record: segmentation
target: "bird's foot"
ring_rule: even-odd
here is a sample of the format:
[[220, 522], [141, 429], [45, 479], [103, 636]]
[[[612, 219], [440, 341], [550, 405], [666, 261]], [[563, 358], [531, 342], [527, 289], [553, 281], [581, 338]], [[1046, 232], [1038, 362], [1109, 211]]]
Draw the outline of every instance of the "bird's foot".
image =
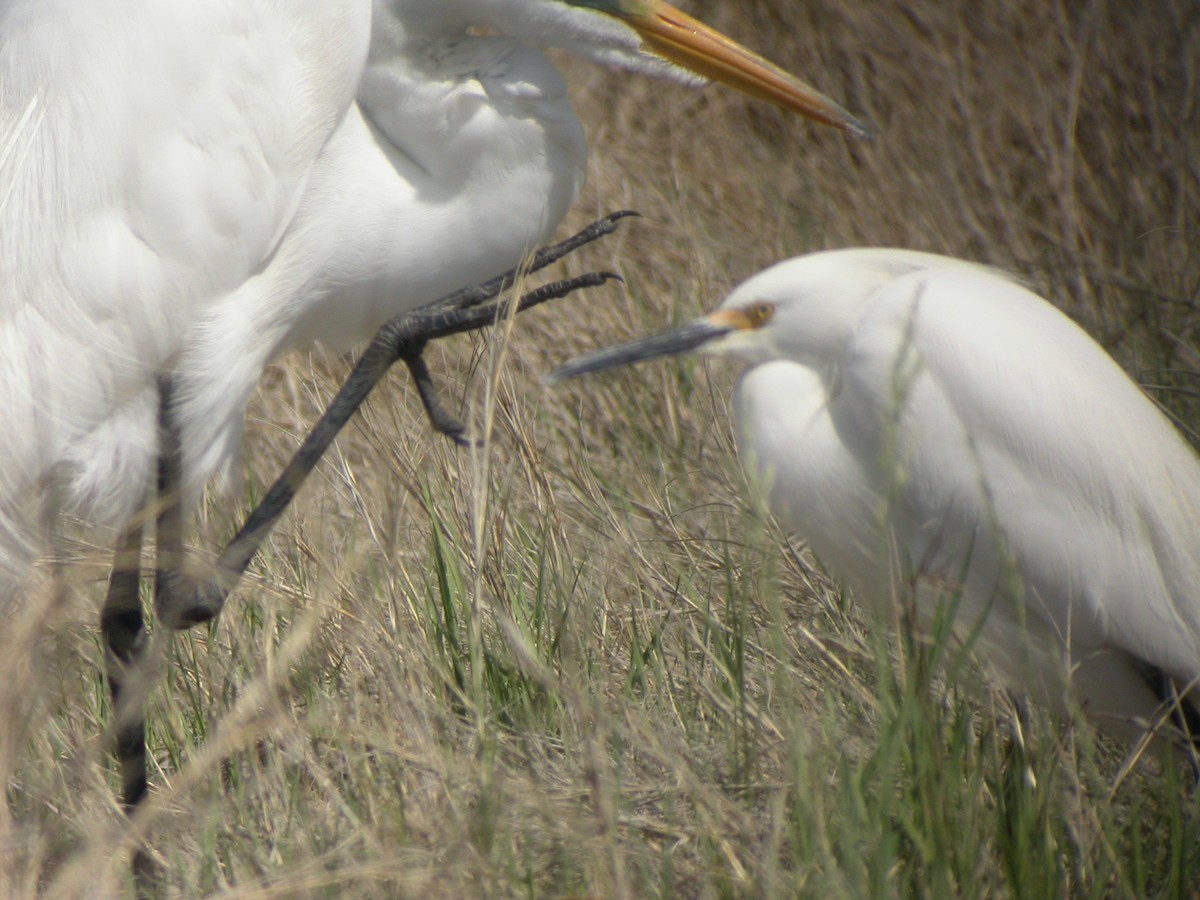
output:
[[155, 602], [156, 615], [163, 625], [174, 630], [184, 630], [213, 620], [220, 614], [233, 584], [237, 581], [236, 577], [222, 578], [219, 573], [203, 580], [179, 571], [161, 572], [157, 575]]

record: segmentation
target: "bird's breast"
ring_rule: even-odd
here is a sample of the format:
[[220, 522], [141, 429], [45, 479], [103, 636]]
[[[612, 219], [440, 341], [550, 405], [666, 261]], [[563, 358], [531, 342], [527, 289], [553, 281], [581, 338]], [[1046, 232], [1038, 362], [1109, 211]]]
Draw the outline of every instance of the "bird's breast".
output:
[[281, 340], [280, 349], [318, 339], [342, 347], [367, 339], [388, 318], [515, 266], [525, 253], [548, 241], [569, 209], [585, 179], [586, 143], [560, 75], [537, 49], [496, 38], [472, 38], [456, 51], [455, 64], [434, 55], [373, 61], [360, 87], [358, 104], [347, 115], [313, 173], [296, 225], [301, 250], [292, 256], [307, 271], [298, 277], [308, 285], [294, 299], [299, 315], [294, 328]]

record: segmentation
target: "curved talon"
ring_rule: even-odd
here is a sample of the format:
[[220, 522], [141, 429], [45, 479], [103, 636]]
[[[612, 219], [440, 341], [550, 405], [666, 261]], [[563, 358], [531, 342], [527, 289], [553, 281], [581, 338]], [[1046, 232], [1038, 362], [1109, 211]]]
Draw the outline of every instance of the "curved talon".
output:
[[[620, 220], [629, 217], [641, 217], [641, 214], [633, 210], [620, 210], [594, 221], [580, 231], [558, 243], [538, 250], [525, 272], [526, 275], [536, 272], [580, 248], [616, 231]], [[515, 278], [521, 270], [521, 266], [509, 271], [506, 277]]]
[[235, 573], [227, 573], [223, 577], [219, 568], [206, 578], [198, 578], [179, 570], [158, 570], [156, 574], [156, 585], [154, 601], [155, 614], [162, 625], [172, 630], [182, 631], [213, 620], [221, 613], [227, 598], [238, 577]]
[[228, 592], [221, 585], [221, 578], [215, 575], [202, 581], [178, 571], [159, 573], [159, 588], [156, 592], [155, 609], [158, 620], [167, 628], [181, 631], [214, 620], [221, 613]]
[[477, 449], [483, 445], [482, 441], [465, 437], [465, 426], [458, 422], [459, 431], [437, 429], [452, 441], [459, 447], [466, 449]]
[[467, 426], [446, 411], [439, 402], [434, 401], [433, 407], [426, 403], [425, 412], [430, 420], [430, 426], [437, 432], [446, 436], [459, 446], [463, 448], [472, 448], [472, 446], [480, 446], [478, 442], [467, 437]]
[[466, 436], [467, 426], [444, 409], [438, 398], [430, 373], [422, 355], [426, 342], [422, 340], [412, 346], [406, 348], [397, 355], [407, 366], [417, 388], [419, 396], [433, 430], [445, 435], [461, 447], [471, 447], [478, 445]]

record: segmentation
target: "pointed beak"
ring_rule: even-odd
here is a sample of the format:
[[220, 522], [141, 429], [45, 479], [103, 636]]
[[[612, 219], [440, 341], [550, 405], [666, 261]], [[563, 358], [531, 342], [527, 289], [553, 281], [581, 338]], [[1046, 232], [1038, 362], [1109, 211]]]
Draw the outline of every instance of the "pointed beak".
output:
[[725, 336], [736, 330], [737, 326], [717, 312], [669, 330], [624, 344], [600, 350], [577, 358], [544, 378], [545, 383], [551, 385], [572, 378], [644, 361], [693, 351], [712, 341]]
[[681, 67], [822, 123], [861, 137], [870, 136], [868, 127], [830, 98], [779, 67], [720, 33], [661, 0], [625, 1], [611, 12], [624, 20], [639, 33], [649, 49]]

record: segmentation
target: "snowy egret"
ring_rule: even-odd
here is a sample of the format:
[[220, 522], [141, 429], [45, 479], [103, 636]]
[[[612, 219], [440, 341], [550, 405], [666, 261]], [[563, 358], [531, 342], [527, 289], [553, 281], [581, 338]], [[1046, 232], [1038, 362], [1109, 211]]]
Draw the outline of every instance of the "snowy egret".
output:
[[582, 358], [549, 376], [554, 380], [689, 350], [732, 357], [746, 364], [735, 399], [740, 454], [753, 482], [763, 487], [772, 510], [809, 544], [825, 565], [863, 598], [883, 605], [901, 596], [915, 598], [918, 617], [928, 619], [939, 596], [954, 603], [958, 635], [972, 637], [977, 656], [1002, 684], [1032, 694], [1062, 713], [1074, 702], [1107, 731], [1130, 741], [1141, 736], [1169, 710], [1179, 725], [1194, 728], [1200, 661], [1200, 460], [1165, 416], [1086, 333], [1050, 304], [1003, 274], [959, 260], [903, 250], [851, 249], [800, 257], [766, 270], [738, 287], [717, 312], [674, 330]]
[[[183, 514], [206, 483], [231, 470], [240, 442], [246, 403], [270, 359], [319, 339], [344, 347], [364, 340], [390, 318], [509, 268], [553, 233], [584, 179], [586, 145], [560, 75], [535, 46], [556, 45], [595, 60], [688, 82], [710, 77], [851, 133], [864, 130], [845, 110], [787, 73], [658, 0], [170, 0], [3, 0], [0, 4], [0, 410], [0, 607], [27, 590], [34, 559], [47, 550], [44, 525], [67, 515], [124, 527], [102, 619], [115, 695], [144, 640], [139, 581], [144, 510], [159, 492], [157, 606], [169, 625], [185, 626], [217, 614], [236, 566], [221, 566], [218, 588], [198, 591], [180, 573]], [[132, 807], [146, 790], [138, 703], [128, 695], [118, 703], [125, 804]], [[428, 397], [422, 335], [403, 330], [405, 357]], [[255, 548], [243, 531], [231, 549], [242, 565]], [[430, 335], [449, 331], [438, 313]], [[251, 520], [260, 535], [267, 518]]]

